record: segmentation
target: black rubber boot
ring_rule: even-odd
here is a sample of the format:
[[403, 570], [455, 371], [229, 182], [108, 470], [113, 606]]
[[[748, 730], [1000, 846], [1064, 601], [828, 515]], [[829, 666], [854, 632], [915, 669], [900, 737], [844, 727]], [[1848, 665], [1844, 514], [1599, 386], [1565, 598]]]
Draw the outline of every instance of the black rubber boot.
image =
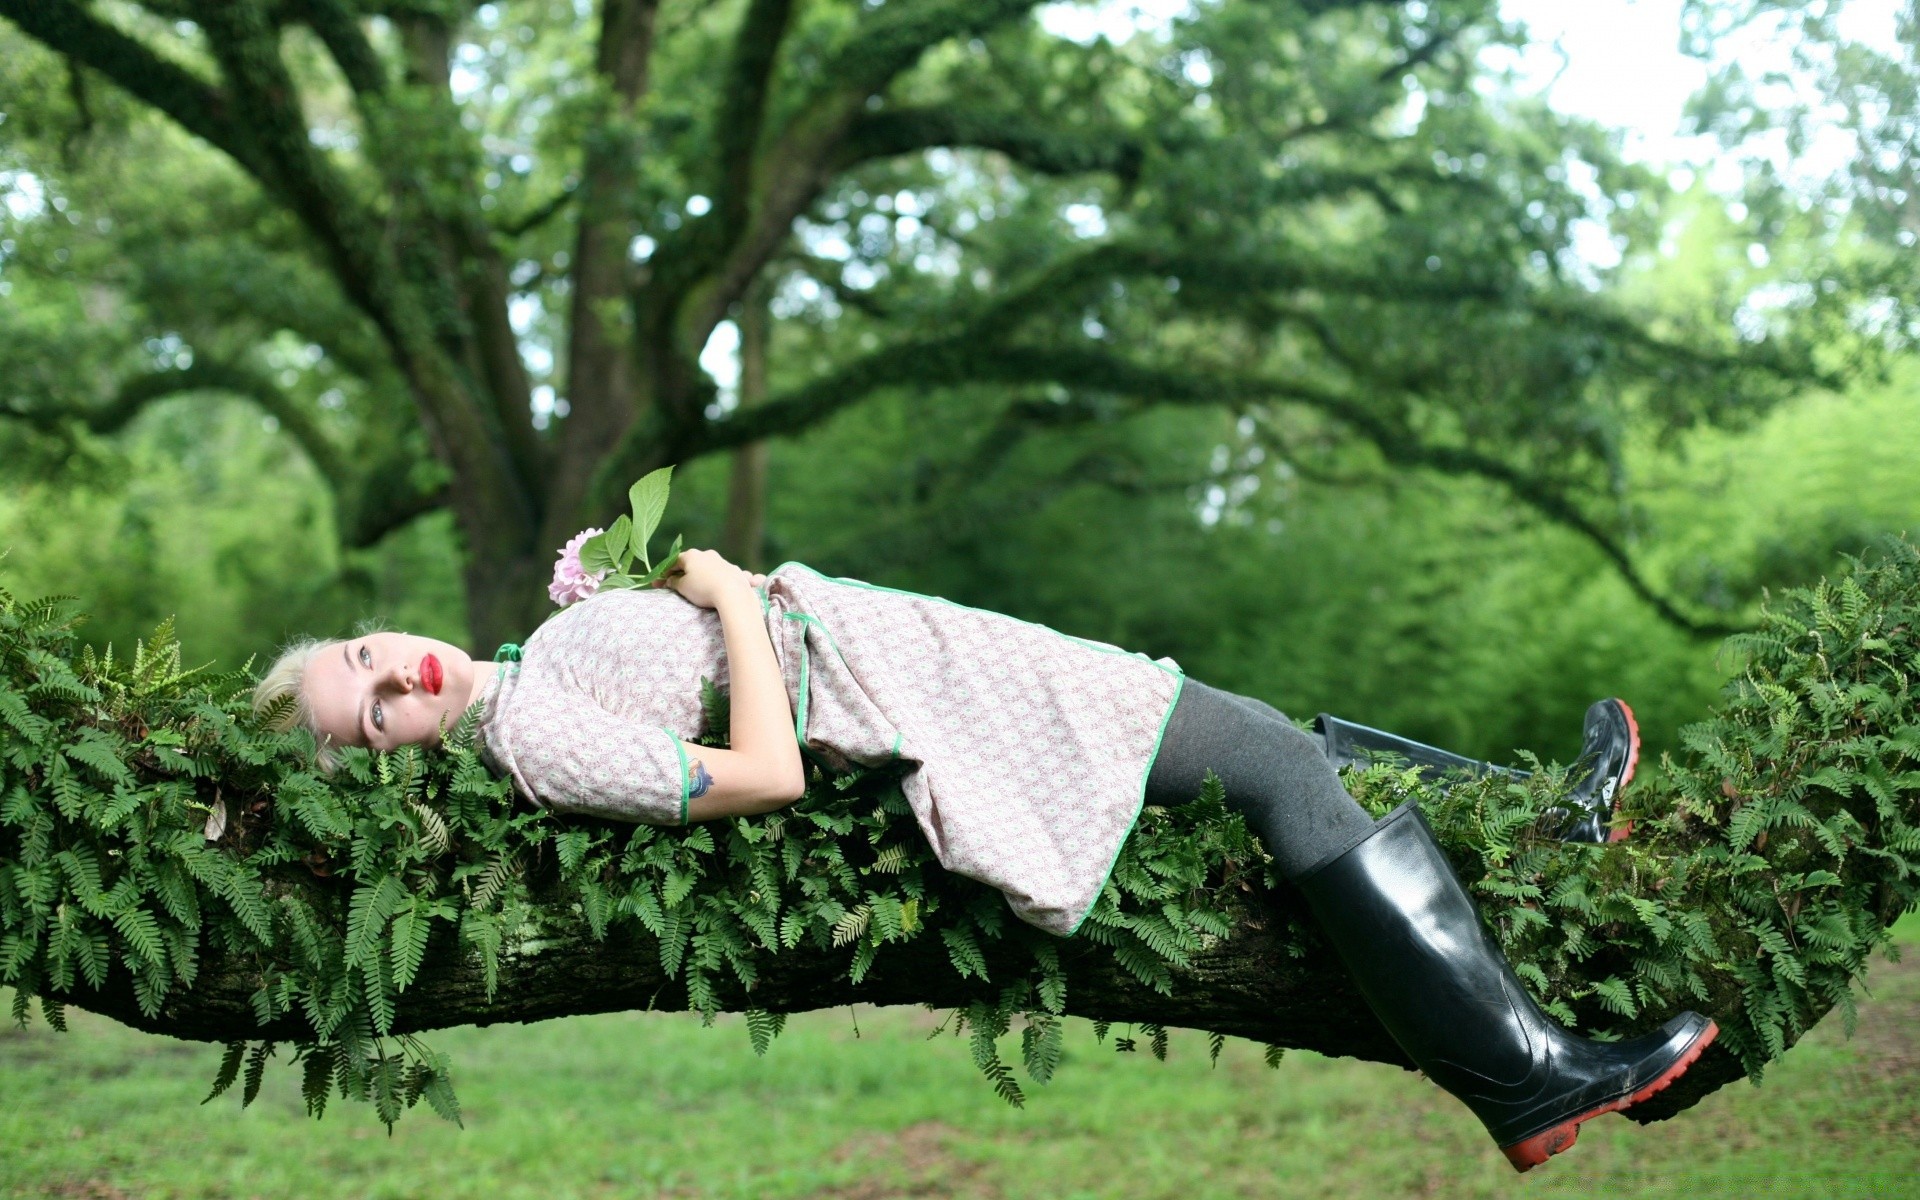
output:
[[[1583, 748], [1579, 760], [1589, 770], [1569, 795], [1569, 807], [1549, 809], [1542, 822], [1543, 830], [1565, 841], [1600, 843], [1622, 840], [1631, 832], [1631, 821], [1614, 828], [1613, 819], [1617, 796], [1633, 778], [1641, 748], [1636, 719], [1624, 701], [1606, 698], [1589, 706], [1583, 726]], [[1419, 767], [1427, 778], [1438, 780], [1450, 772], [1463, 771], [1476, 775], [1501, 774], [1524, 779], [1529, 773], [1469, 758], [1323, 713], [1315, 720], [1315, 731], [1321, 735], [1325, 752], [1337, 769], [1389, 757]]]
[[1575, 1143], [1578, 1124], [1606, 1112], [1623, 1109], [1665, 1088], [1695, 1061], [1718, 1033], [1713, 1021], [1691, 1012], [1682, 1013], [1653, 1033], [1622, 1042], [1602, 1042], [1572, 1035], [1541, 1013], [1510, 968], [1416, 806], [1408, 803], [1379, 821], [1368, 838], [1296, 880], [1375, 1015], [1419, 1068], [1478, 1116], [1518, 1171], [1525, 1171]]

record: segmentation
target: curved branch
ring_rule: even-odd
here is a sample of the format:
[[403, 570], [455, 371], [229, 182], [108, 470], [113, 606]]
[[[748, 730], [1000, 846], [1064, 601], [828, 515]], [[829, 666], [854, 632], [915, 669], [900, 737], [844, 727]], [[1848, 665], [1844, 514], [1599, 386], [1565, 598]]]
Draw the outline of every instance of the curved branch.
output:
[[387, 82], [386, 71], [355, 14], [337, 0], [292, 0], [293, 11], [309, 25], [327, 48], [355, 93], [361, 96], [377, 96], [385, 93]]
[[[882, 387], [902, 385], [947, 386], [969, 383], [1057, 383], [1133, 397], [1149, 404], [1238, 405], [1281, 400], [1318, 410], [1350, 426], [1395, 465], [1487, 479], [1547, 518], [1584, 537], [1606, 556], [1627, 586], [1666, 621], [1694, 636], [1719, 638], [1743, 627], [1691, 618], [1649, 583], [1623, 545], [1559, 490], [1491, 456], [1463, 447], [1430, 445], [1369, 412], [1352, 397], [1303, 380], [1212, 375], [1140, 364], [1092, 347], [1045, 349], [982, 342], [971, 329], [945, 337], [899, 344], [717, 425], [701, 446], [702, 453], [804, 429]], [[1072, 423], [1086, 416], [1064, 409], [1050, 423]]]
[[1786, 377], [1800, 378], [1795, 365], [1770, 355], [1740, 355], [1666, 342], [1604, 304], [1518, 294], [1506, 286], [1468, 281], [1387, 279], [1376, 273], [1282, 260], [1215, 256], [1114, 242], [1096, 245], [1042, 269], [965, 320], [953, 332], [905, 341], [856, 361], [763, 406], [719, 424], [699, 442], [702, 447], [736, 445], [734, 427], [747, 419], [762, 426], [747, 439], [796, 431], [854, 401], [874, 387], [909, 381], [913, 364], [935, 373], [928, 382], [985, 381], [997, 369], [984, 351], [977, 366], [944, 365], [949, 354], [969, 343], [980, 347], [1005, 338], [1031, 317], [1061, 310], [1117, 276], [1167, 276], [1193, 281], [1196, 289], [1242, 299], [1249, 291], [1292, 290], [1425, 304], [1507, 304], [1634, 341], [1640, 347], [1692, 365], [1723, 369], [1759, 367]]
[[[1243, 305], [1248, 293], [1277, 291], [1342, 296], [1405, 304], [1502, 306], [1593, 329], [1690, 366], [1723, 369], [1758, 368], [1796, 379], [1798, 366], [1770, 353], [1743, 355], [1666, 342], [1602, 302], [1522, 292], [1503, 282], [1396, 277], [1313, 262], [1225, 256], [1122, 242], [1098, 243], [1045, 267], [944, 331], [898, 342], [827, 373], [766, 403], [703, 426], [671, 447], [681, 459], [805, 429], [884, 387], [905, 384], [939, 387], [964, 383], [1057, 381], [1174, 403], [1253, 402], [1279, 397], [1309, 404], [1346, 420], [1386, 452], [1426, 452], [1422, 443], [1383, 424], [1342, 396], [1298, 382], [1197, 377], [1153, 371], [1089, 349], [1039, 351], [1009, 341], [1024, 321], [1068, 308], [1117, 277], [1175, 277], [1194, 285], [1184, 290]], [[1590, 520], [1570, 521], [1546, 492], [1517, 490], [1523, 476], [1498, 479], [1494, 460], [1467, 462], [1450, 450], [1425, 466], [1482, 475], [1515, 489], [1514, 496], [1593, 541], [1616, 564], [1631, 587], [1677, 627], [1702, 636], [1727, 631], [1726, 625], [1688, 618], [1641, 576], [1621, 546]], [[652, 425], [632, 427], [596, 472], [602, 482], [632, 478], [660, 455], [660, 429]]]
[[392, 471], [375, 472], [342, 507], [341, 541], [344, 546], [357, 549], [373, 546], [398, 529], [431, 512], [447, 507], [451, 499], [450, 489], [444, 484], [426, 489], [396, 486], [394, 480], [406, 478], [407, 472], [403, 467]]
[[310, 414], [262, 373], [246, 367], [199, 358], [188, 367], [158, 371], [128, 380], [108, 403], [92, 408], [0, 409], [0, 413], [49, 431], [75, 419], [97, 434], [108, 435], [122, 430], [152, 403], [188, 393], [223, 393], [249, 400], [280, 423], [280, 428], [300, 446], [334, 495], [339, 506], [342, 544], [354, 548], [371, 546], [405, 524], [448, 503], [450, 493], [444, 484], [425, 489], [397, 486], [394, 481], [409, 479], [408, 463], [388, 464], [363, 476], [349, 467], [348, 454], [321, 430]]
[[1023, 367], [1054, 371], [1057, 381], [1134, 396], [1150, 403], [1240, 403], [1277, 398], [1321, 411], [1356, 430], [1390, 462], [1406, 468], [1423, 468], [1454, 476], [1474, 476], [1496, 484], [1546, 518], [1582, 536], [1606, 556], [1624, 583], [1667, 622], [1695, 637], [1724, 637], [1745, 627], [1688, 617], [1646, 579], [1623, 545], [1560, 490], [1498, 459], [1467, 447], [1430, 445], [1369, 412], [1352, 397], [1301, 381], [1205, 376], [1148, 367], [1099, 352], [1070, 352], [1059, 362], [1057, 353], [995, 351], [988, 354], [998, 370], [1020, 372]]
[[132, 95], [168, 115], [188, 131], [226, 153], [257, 179], [267, 180], [272, 168], [235, 119], [233, 99], [220, 89], [68, 0], [0, 0], [0, 15], [14, 22], [22, 31], [68, 59], [99, 72]]
[[889, 108], [862, 116], [852, 127], [832, 166], [839, 172], [864, 162], [940, 147], [969, 147], [998, 151], [1018, 163], [1040, 173], [1060, 175], [1110, 171], [1126, 183], [1137, 178], [1145, 153], [1139, 140], [1119, 131], [1079, 131], [1035, 121], [1023, 114], [933, 107]]
[[[1100, 244], [1044, 269], [1021, 292], [1039, 300], [1053, 294], [1057, 306], [1119, 276], [1156, 276], [1180, 278], [1185, 296], [1206, 295], [1239, 305], [1252, 292], [1287, 291], [1426, 305], [1468, 304], [1506, 308], [1590, 330], [1685, 366], [1714, 370], [1758, 369], [1786, 381], [1836, 387], [1840, 379], [1767, 343], [1731, 351], [1667, 340], [1599, 296], [1532, 290], [1512, 281], [1400, 276], [1310, 261], [1163, 249], [1148, 245], [1114, 242]], [[1014, 320], [1037, 310], [1028, 303], [1008, 313]]]
[[952, 38], [978, 34], [1031, 11], [1038, 0], [935, 0], [929, 3], [888, 5], [864, 17], [859, 31], [820, 69], [821, 86], [756, 155], [749, 213], [736, 228], [710, 218], [686, 226], [682, 236], [662, 243], [653, 260], [653, 285], [663, 293], [665, 309], [676, 313], [675, 338], [689, 359], [696, 357], [707, 337], [790, 233], [794, 221], [812, 203], [833, 172], [840, 146], [869, 100], [916, 63], [928, 48]]
[[[1078, 370], [1062, 379], [1135, 396], [1151, 402], [1202, 403], [1278, 398], [1321, 411], [1358, 431], [1389, 462], [1405, 468], [1423, 468], [1454, 476], [1473, 476], [1492, 482], [1548, 519], [1582, 536], [1609, 560], [1624, 583], [1667, 622], [1695, 637], [1725, 637], [1746, 627], [1690, 618], [1656, 589], [1635, 564], [1624, 546], [1559, 489], [1494, 457], [1465, 447], [1430, 445], [1369, 412], [1354, 399], [1320, 387], [1289, 381], [1197, 377], [1142, 367], [1119, 360], [1080, 356]], [[995, 353], [994, 358], [1010, 364], [1018, 358]]]
[[715, 214], [719, 238], [730, 244], [745, 226], [749, 216], [754, 162], [765, 119], [773, 67], [790, 21], [793, 0], [751, 0], [734, 37], [732, 56], [721, 91], [715, 124], [718, 164], [717, 202]]
[[349, 484], [352, 477], [342, 450], [323, 432], [306, 411], [262, 373], [247, 367], [197, 357], [190, 366], [157, 371], [127, 380], [109, 402], [93, 407], [74, 407], [25, 410], [6, 410], [6, 414], [46, 429], [76, 419], [97, 434], [119, 432], [152, 403], [188, 392], [225, 393], [250, 400], [275, 420], [299, 444], [317, 470], [337, 492]]
[[566, 209], [576, 198], [579, 188], [577, 180], [569, 180], [552, 198], [530, 210], [520, 217], [496, 224], [494, 231], [497, 235], [511, 239], [520, 237], [541, 227]]
[[1678, 609], [1673, 602], [1659, 592], [1637, 567], [1623, 544], [1590, 518], [1569, 497], [1544, 481], [1528, 476], [1508, 464], [1466, 448], [1423, 446], [1410, 439], [1394, 447], [1380, 446], [1384, 457], [1403, 465], [1428, 468], [1450, 476], [1472, 475], [1498, 484], [1514, 497], [1544, 516], [1583, 537], [1610, 561], [1619, 577], [1637, 597], [1654, 609], [1664, 621], [1697, 638], [1719, 638], [1743, 631], [1748, 627], [1710, 620], [1695, 620]]

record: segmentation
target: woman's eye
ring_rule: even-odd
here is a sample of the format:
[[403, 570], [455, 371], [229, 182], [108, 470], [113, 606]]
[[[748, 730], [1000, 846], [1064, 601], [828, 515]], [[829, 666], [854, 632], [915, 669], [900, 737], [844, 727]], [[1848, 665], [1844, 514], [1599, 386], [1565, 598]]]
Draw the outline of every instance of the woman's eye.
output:
[[363, 645], [359, 651], [359, 657], [363, 666], [371, 669], [371, 661], [369, 649]]
[[371, 711], [372, 723], [376, 730], [384, 731], [384, 724], [383, 711], [381, 703], [377, 701], [373, 704]]

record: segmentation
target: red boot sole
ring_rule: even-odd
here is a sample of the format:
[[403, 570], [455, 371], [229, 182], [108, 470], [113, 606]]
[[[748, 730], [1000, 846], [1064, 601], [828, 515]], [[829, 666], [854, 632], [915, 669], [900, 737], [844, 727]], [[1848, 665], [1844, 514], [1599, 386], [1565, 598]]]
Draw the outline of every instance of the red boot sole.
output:
[[[1616, 698], [1615, 702], [1619, 704], [1626, 718], [1630, 732], [1630, 744], [1629, 759], [1619, 786], [1616, 790], [1614, 802], [1617, 808], [1619, 794], [1633, 780], [1641, 749], [1641, 740], [1636, 718], [1630, 706], [1624, 701]], [[1624, 841], [1630, 836], [1635, 822], [1628, 818], [1624, 823], [1610, 830], [1608, 838], [1609, 843]]]
[[1718, 1025], [1710, 1020], [1705, 1030], [1671, 1066], [1659, 1076], [1631, 1094], [1603, 1104], [1522, 1141], [1500, 1148], [1516, 1170], [1523, 1173], [1576, 1144], [1580, 1123], [1606, 1113], [1625, 1109], [1663, 1090], [1682, 1075], [1717, 1037]]

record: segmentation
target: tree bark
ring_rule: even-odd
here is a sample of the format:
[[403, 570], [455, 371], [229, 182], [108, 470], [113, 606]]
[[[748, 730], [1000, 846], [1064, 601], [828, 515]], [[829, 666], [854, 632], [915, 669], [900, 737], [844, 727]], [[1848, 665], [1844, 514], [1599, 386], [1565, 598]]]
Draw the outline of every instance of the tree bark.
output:
[[[722, 551], [728, 559], [754, 573], [765, 570], [764, 528], [769, 446], [760, 440], [738, 447], [732, 455], [727, 514]], [[738, 404], [743, 409], [763, 402], [767, 394], [768, 351], [770, 317], [765, 286], [752, 287], [743, 302], [740, 324], [740, 371]]]
[[578, 219], [574, 252], [572, 306], [568, 324], [566, 399], [570, 409], [555, 438], [554, 463], [543, 531], [546, 540], [563, 539], [597, 515], [588, 510], [587, 491], [597, 463], [643, 414], [654, 398], [639, 375], [635, 341], [643, 335], [626, 300], [629, 282], [629, 247], [638, 230], [629, 202], [641, 151], [635, 112], [647, 89], [656, 9], [655, 0], [604, 0], [595, 69], [605, 108], [585, 140], [583, 168], [576, 200]]
[[[1175, 972], [1172, 995], [1162, 995], [1136, 980], [1097, 946], [1082, 938], [1057, 941], [1068, 983], [1066, 1014], [1117, 1023], [1142, 1022], [1224, 1034], [1323, 1054], [1413, 1067], [1361, 998], [1331, 950], [1316, 943], [1304, 957], [1293, 957], [1291, 924], [1312, 926], [1305, 904], [1290, 893], [1253, 894], [1234, 934]], [[399, 1000], [393, 1033], [415, 1033], [462, 1025], [488, 1025], [618, 1011], [687, 1008], [685, 987], [664, 975], [653, 940], [630, 925], [616, 926], [604, 941], [594, 939], [581, 919], [547, 907], [542, 916], [556, 922], [521, 954], [502, 953], [496, 992], [489, 999], [478, 961], [455, 954], [450, 931], [437, 931], [419, 978]], [[990, 981], [963, 980], [952, 967], [941, 939], [925, 937], [885, 947], [860, 985], [846, 979], [852, 948], [822, 952], [805, 947], [762, 957], [760, 980], [749, 994], [728, 976], [719, 985], [722, 1011], [802, 1012], [856, 1003], [950, 1008], [992, 998], [1030, 959], [1004, 941], [984, 944]], [[61, 1000], [144, 1031], [211, 1043], [245, 1038], [297, 1041], [307, 1029], [297, 1011], [265, 1027], [257, 1024], [250, 998], [260, 985], [255, 966], [209, 946], [198, 981], [151, 1019], [141, 1014], [125, 971], [116, 966], [104, 990], [75, 991]], [[1630, 1111], [1643, 1123], [1670, 1117], [1744, 1074], [1736, 1057], [1716, 1044], [1677, 1083]]]

